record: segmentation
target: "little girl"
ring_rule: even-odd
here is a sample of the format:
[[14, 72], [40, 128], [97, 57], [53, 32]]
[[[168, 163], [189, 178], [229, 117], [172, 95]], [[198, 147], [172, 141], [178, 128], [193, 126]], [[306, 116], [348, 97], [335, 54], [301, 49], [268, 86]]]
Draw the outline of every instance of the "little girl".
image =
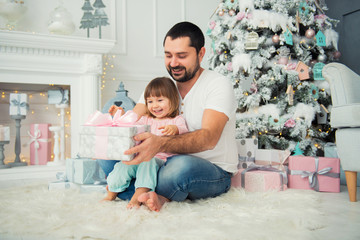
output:
[[[153, 79], [147, 86], [144, 93], [145, 102], [147, 107], [147, 115], [141, 117], [135, 124], [143, 124], [151, 126], [151, 133], [158, 135], [174, 135], [184, 133], [188, 131], [184, 118], [179, 115], [179, 95], [176, 86], [170, 78], [163, 77]], [[171, 154], [163, 153], [159, 153], [148, 162], [143, 162], [138, 165], [127, 165], [120, 162], [116, 163], [112, 171], [107, 178], [108, 187], [107, 188], [108, 192], [106, 197], [102, 200], [107, 201], [115, 200], [118, 193], [123, 191], [128, 188], [130, 183], [133, 178], [136, 178], [135, 185], [135, 192], [128, 205], [127, 208], [137, 207], [141, 206], [137, 198], [143, 193], [150, 191], [154, 191], [157, 183], [157, 171]], [[115, 106], [113, 107], [108, 111], [113, 115]]]

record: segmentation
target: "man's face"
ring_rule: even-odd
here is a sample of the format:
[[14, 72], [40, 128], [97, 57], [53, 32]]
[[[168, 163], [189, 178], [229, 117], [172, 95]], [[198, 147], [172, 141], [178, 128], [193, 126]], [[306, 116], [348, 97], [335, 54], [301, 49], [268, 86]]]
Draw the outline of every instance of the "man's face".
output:
[[193, 78], [200, 68], [200, 63], [202, 59], [202, 55], [200, 54], [198, 55], [195, 48], [190, 46], [190, 41], [189, 37], [183, 37], [175, 39], [172, 39], [168, 36], [165, 41], [164, 47], [165, 53], [165, 65], [169, 73], [175, 81], [180, 82], [187, 82]]

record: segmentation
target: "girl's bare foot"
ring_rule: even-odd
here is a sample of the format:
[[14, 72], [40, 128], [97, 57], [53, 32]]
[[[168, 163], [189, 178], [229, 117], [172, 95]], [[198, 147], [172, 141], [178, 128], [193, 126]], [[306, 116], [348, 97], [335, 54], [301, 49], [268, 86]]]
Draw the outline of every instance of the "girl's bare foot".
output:
[[136, 189], [134, 194], [129, 203], [127, 206], [127, 209], [130, 209], [136, 207], [134, 208], [139, 208], [141, 204], [138, 200], [138, 197], [142, 194], [147, 193], [150, 189], [148, 188], [140, 187]]
[[116, 199], [117, 195], [117, 194], [118, 193], [109, 191], [108, 186], [106, 186], [107, 194], [107, 195], [103, 200], [102, 198], [101, 202], [110, 201], [112, 201]]
[[149, 192], [141, 194], [138, 198], [138, 201], [146, 205], [150, 210], [154, 211], [159, 212], [162, 207], [165, 203], [169, 201], [168, 199], [160, 195], [158, 195], [154, 192]]

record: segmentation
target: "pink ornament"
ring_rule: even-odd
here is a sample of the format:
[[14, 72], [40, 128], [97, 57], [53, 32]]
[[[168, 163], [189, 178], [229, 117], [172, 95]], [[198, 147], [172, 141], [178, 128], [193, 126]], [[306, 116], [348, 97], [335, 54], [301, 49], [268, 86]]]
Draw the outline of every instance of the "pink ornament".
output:
[[232, 62], [229, 62], [227, 65], [227, 70], [229, 71], [233, 71], [232, 64]]
[[309, 28], [310, 29], [306, 30], [305, 34], [306, 38], [310, 39], [314, 37], [315, 35], [315, 31], [313, 29]]
[[278, 61], [278, 64], [287, 65], [288, 63], [288, 57], [280, 57]]
[[285, 125], [285, 127], [291, 128], [295, 127], [296, 123], [294, 119], [291, 118], [287, 120], [284, 125]]
[[245, 12], [240, 12], [236, 15], [236, 19], [239, 21], [242, 20], [245, 16]]
[[341, 53], [339, 51], [335, 51], [333, 54], [333, 56], [335, 59], [339, 59], [341, 57]]
[[212, 31], [214, 29], [216, 25], [215, 21], [211, 21], [209, 25], [209, 27]]
[[229, 14], [230, 16], [234, 16], [235, 14], [235, 12], [232, 8], [230, 11], [229, 9]]
[[287, 64], [287, 65], [286, 69], [289, 70], [295, 70], [297, 65], [297, 63], [291, 63]]
[[279, 35], [275, 34], [272, 38], [273, 43], [277, 43], [275, 44], [279, 43], [280, 39]]

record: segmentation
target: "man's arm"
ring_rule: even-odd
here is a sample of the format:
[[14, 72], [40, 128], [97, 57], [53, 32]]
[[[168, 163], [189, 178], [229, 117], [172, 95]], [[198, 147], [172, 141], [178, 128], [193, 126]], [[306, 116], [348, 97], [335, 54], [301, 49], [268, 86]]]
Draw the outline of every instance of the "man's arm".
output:
[[163, 152], [183, 154], [194, 153], [213, 149], [219, 140], [228, 118], [226, 114], [210, 109], [205, 109], [202, 120], [202, 128], [198, 130], [180, 135], [172, 136], [156, 136], [150, 133], [143, 133], [136, 136], [134, 140], [142, 141], [142, 143], [126, 151], [125, 154], [128, 154], [139, 153], [132, 161], [122, 162], [129, 165], [138, 164], [144, 161], [148, 161], [159, 152]]

